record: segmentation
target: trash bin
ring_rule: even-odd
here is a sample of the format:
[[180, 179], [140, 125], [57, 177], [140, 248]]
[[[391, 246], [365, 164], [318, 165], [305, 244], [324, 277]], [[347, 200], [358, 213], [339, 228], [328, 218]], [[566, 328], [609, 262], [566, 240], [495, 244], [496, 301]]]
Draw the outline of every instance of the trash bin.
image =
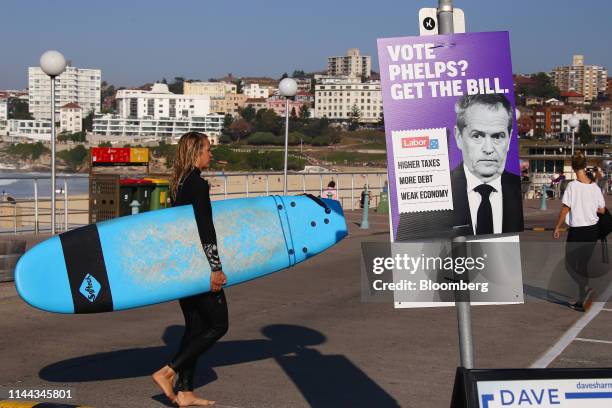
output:
[[132, 215], [132, 209], [130, 205], [134, 199], [140, 203], [139, 212], [145, 212], [149, 210], [150, 204], [151, 194], [155, 186], [150, 180], [128, 178], [119, 180], [120, 188], [120, 209], [119, 216]]
[[169, 194], [169, 181], [165, 179], [153, 178], [145, 178], [143, 179], [153, 183], [154, 187], [151, 194], [150, 210], [155, 210], [169, 207]]
[[380, 195], [380, 200], [378, 204], [377, 210], [376, 210], [378, 214], [388, 214], [389, 210], [389, 208], [388, 193], [383, 191]]

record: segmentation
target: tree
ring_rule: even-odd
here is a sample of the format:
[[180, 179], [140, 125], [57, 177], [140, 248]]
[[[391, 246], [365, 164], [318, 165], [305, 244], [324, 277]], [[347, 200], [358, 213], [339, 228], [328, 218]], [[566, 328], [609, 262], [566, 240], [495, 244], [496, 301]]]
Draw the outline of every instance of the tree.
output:
[[[116, 91], [115, 87], [113, 85], [109, 85], [105, 80], [102, 84], [100, 96], [101, 98], [101, 104], [103, 112], [107, 113], [113, 110], [114, 110], [115, 106], [111, 106], [110, 109], [105, 108], [104, 104], [107, 99], [114, 98]], [[113, 105], [116, 105], [116, 103], [113, 99]]]
[[545, 134], [544, 129], [540, 128], [536, 128], [534, 131], [534, 138], [537, 139], [541, 139], [545, 137]]
[[255, 119], [254, 124], [256, 131], [267, 132], [271, 132], [275, 134], [279, 134], [281, 130], [280, 118], [274, 110], [268, 109], [260, 109], [257, 113]]
[[301, 78], [306, 78], [306, 75], [304, 71], [302, 70], [294, 70], [292, 76], [294, 78], [298, 78], [303, 79]]
[[25, 159], [29, 157], [33, 160], [37, 160], [40, 156], [51, 151], [44, 146], [42, 142], [31, 143], [23, 143], [13, 144], [9, 146], [6, 150], [6, 152], [12, 155], [16, 155], [21, 156], [22, 159]]
[[231, 124], [233, 123], [234, 119], [232, 115], [230, 114], [226, 114], [224, 117], [223, 125], [223, 129], [228, 129]]
[[543, 72], [539, 72], [531, 77], [533, 83], [529, 86], [527, 86], [526, 90], [529, 95], [534, 96], [546, 98], [560, 98], [560, 90], [553, 84], [551, 79], [547, 73]]
[[349, 130], [352, 131], [356, 130], [359, 126], [359, 122], [361, 115], [361, 113], [359, 109], [356, 104], [354, 104], [348, 116], [349, 116]]
[[300, 119], [305, 121], [310, 119], [310, 109], [308, 105], [303, 103], [299, 110], [299, 117]]
[[250, 145], [273, 145], [278, 144], [275, 135], [270, 132], [255, 132], [248, 137], [245, 142]]
[[70, 141], [82, 143], [86, 142], [86, 133], [82, 131], [83, 132], [78, 132], [70, 134], [71, 133], [61, 134], [56, 137], [58, 141]]
[[287, 73], [285, 73], [287, 72], [283, 73], [280, 79], [281, 80], [286, 78], [289, 77]]
[[82, 129], [85, 131], [91, 132], [93, 128], [94, 111], [90, 111], [87, 116], [85, 116], [82, 120]]
[[86, 157], [87, 157], [88, 153], [87, 149], [83, 145], [79, 145], [75, 147], [75, 148], [58, 152], [58, 157], [65, 161], [66, 163], [71, 169], [76, 170], [83, 162]]
[[233, 83], [235, 84], [237, 88], [236, 93], [238, 94], [242, 94], [243, 92], [243, 87], [242, 82], [241, 80], [237, 80]]
[[179, 76], [174, 78], [174, 82], [168, 85], [169, 91], [176, 94], [182, 94], [183, 92], [183, 85], [185, 81], [185, 78]]
[[581, 144], [587, 144], [592, 143], [593, 139], [591, 128], [589, 125], [587, 120], [580, 120], [577, 134], [576, 135], [580, 141]]
[[239, 141], [243, 138], [249, 135], [253, 131], [253, 127], [247, 120], [243, 119], [238, 119], [233, 122], [230, 126], [228, 132], [234, 141]]
[[250, 105], [243, 108], [239, 109], [239, 113], [241, 117], [247, 121], [252, 122], [256, 115], [256, 110]]
[[12, 119], [31, 120], [35, 118], [31, 115], [29, 111], [29, 107], [28, 103], [24, 101], [17, 98], [9, 98], [7, 103], [8, 113], [8, 119]]
[[295, 107], [294, 108], [293, 106], [290, 114], [290, 118], [294, 120], [298, 119], [297, 118], [297, 113]]

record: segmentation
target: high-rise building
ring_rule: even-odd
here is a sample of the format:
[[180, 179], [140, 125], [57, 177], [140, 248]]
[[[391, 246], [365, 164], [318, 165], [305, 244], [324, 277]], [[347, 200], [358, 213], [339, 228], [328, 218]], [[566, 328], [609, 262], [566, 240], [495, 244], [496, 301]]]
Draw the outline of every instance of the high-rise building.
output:
[[600, 66], [584, 65], [584, 55], [573, 55], [572, 66], [559, 67], [554, 69], [551, 74], [554, 85], [558, 87], [563, 92], [573, 91], [583, 95], [585, 101], [589, 102], [598, 96], [599, 93], [605, 93], [607, 88], [607, 70]]
[[[64, 72], [56, 78], [55, 85], [56, 120], [60, 107], [69, 103], [77, 103], [83, 110], [83, 114], [86, 115], [93, 111], [95, 113], [100, 112], [101, 84], [101, 70], [97, 69], [85, 69], [68, 66]], [[29, 111], [35, 119], [50, 119], [51, 115], [51, 84], [50, 77], [42, 71], [40, 67], [29, 67], [28, 71], [29, 87]]]
[[6, 136], [8, 133], [8, 103], [7, 99], [0, 99], [0, 137]]
[[334, 76], [343, 75], [369, 78], [371, 75], [371, 56], [361, 56], [359, 49], [354, 48], [348, 50], [346, 56], [340, 56], [328, 57], [327, 75]]
[[358, 112], [360, 122], [365, 122], [374, 123], [379, 121], [383, 115], [381, 86], [380, 81], [375, 81], [361, 82], [361, 79], [357, 77], [342, 77], [318, 76], [315, 88], [315, 108], [314, 117], [319, 118], [326, 117], [331, 120], [344, 121], [350, 120], [354, 111]]
[[8, 104], [7, 99], [0, 99], [0, 120], [7, 120], [8, 118]]
[[210, 98], [206, 95], [193, 95], [175, 94], [170, 92], [167, 84], [155, 83], [150, 90], [138, 89], [126, 89], [117, 91], [116, 96], [116, 100], [119, 116], [123, 118], [153, 118], [157, 119], [166, 118], [185, 118], [207, 116], [210, 112]]
[[232, 83], [222, 82], [192, 82], [183, 82], [183, 93], [186, 95], [207, 95], [211, 98], [224, 98], [228, 93], [237, 93], [237, 85]]

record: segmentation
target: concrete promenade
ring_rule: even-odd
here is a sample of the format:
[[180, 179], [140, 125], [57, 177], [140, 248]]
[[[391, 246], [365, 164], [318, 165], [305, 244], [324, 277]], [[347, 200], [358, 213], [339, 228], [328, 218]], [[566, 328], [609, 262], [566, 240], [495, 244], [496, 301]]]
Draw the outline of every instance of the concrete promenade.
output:
[[[360, 281], [360, 245], [362, 241], [389, 241], [388, 216], [370, 213], [370, 230], [360, 230], [361, 211], [346, 212], [351, 235], [329, 251], [291, 269], [226, 290], [230, 312], [230, 332], [200, 360], [196, 383], [198, 394], [217, 401], [219, 407], [394, 407], [437, 408], [449, 406], [455, 369], [459, 362], [455, 307], [395, 310], [391, 304], [362, 303]], [[183, 319], [177, 301], [129, 311], [94, 315], [54, 315], [31, 308], [17, 296], [13, 283], [2, 283], [0, 287], [0, 387], [71, 389], [75, 398], [58, 402], [100, 407], [161, 407], [169, 405], [148, 376], [170, 360], [178, 346], [183, 328]], [[519, 305], [474, 307], [472, 311], [476, 368], [506, 368], [529, 367], [556, 346], [549, 367], [612, 367], [612, 304], [601, 304], [589, 314], [579, 313], [561, 305], [538, 301]], [[524, 203], [526, 227], [552, 227], [558, 213], [559, 200], [548, 201], [548, 211], [539, 211], [540, 200]], [[526, 231], [522, 239], [550, 240], [551, 232]], [[573, 326], [581, 328], [576, 335], [567, 337]], [[565, 348], [556, 344], [566, 338]]]

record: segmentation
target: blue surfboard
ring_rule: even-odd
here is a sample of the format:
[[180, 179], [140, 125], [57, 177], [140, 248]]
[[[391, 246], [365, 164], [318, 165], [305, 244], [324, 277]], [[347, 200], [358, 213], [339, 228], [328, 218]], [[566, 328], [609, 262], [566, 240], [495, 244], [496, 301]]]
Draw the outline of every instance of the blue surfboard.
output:
[[[15, 280], [18, 293], [30, 305], [46, 311], [62, 313], [95, 313], [122, 310], [150, 305], [210, 291], [210, 267], [201, 245], [192, 205], [187, 205], [118, 218], [79, 228], [53, 237], [35, 246], [22, 256], [15, 269]], [[218, 201], [212, 202], [213, 220], [217, 234], [218, 248], [228, 286], [239, 284], [292, 266], [320, 253], [343, 239], [348, 233], [342, 208], [337, 201], [308, 196], [269, 196]]]

